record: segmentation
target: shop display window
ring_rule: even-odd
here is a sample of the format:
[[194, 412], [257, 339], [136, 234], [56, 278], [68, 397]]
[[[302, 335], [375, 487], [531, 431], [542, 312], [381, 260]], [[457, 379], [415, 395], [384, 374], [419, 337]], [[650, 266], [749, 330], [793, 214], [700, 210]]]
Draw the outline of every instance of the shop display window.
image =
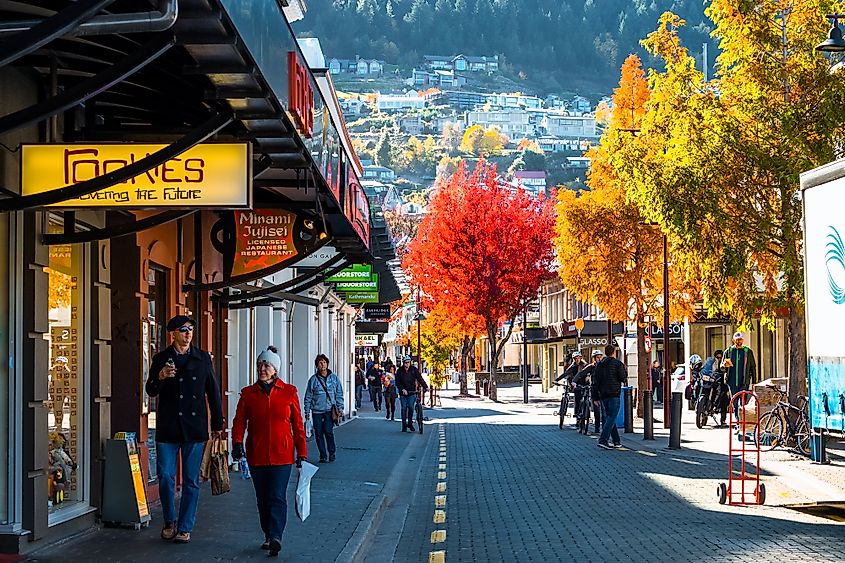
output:
[[[44, 493], [52, 513], [84, 500], [82, 488], [84, 467], [77, 461], [81, 459], [84, 421], [81, 410], [84, 406], [83, 395], [83, 291], [83, 245], [52, 245], [49, 251], [49, 266], [44, 270], [48, 274], [49, 288], [49, 331], [46, 336], [49, 342], [48, 398], [47, 405], [48, 431], [48, 488]], [[61, 224], [51, 221], [49, 232], [61, 232]]]

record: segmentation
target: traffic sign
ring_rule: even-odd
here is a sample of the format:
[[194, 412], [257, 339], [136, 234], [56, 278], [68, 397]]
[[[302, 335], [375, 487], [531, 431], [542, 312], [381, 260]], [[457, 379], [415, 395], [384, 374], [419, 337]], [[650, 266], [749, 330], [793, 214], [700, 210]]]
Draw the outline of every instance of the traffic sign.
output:
[[577, 331], [579, 331], [579, 332], [584, 329], [585, 323], [583, 318], [579, 318], [574, 321], [574, 325]]
[[652, 349], [652, 340], [650, 336], [645, 336], [644, 340], [645, 348], [646, 353], [650, 353]]

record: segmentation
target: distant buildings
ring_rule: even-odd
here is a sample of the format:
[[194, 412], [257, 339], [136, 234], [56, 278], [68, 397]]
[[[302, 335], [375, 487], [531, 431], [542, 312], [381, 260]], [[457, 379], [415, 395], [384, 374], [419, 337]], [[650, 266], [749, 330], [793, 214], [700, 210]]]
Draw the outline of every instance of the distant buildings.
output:
[[427, 103], [426, 99], [415, 92], [410, 92], [405, 95], [385, 95], [379, 94], [376, 99], [376, 106], [379, 111], [388, 112], [416, 109], [421, 109], [426, 107]]
[[498, 55], [490, 56], [469, 56], [461, 54], [454, 56], [447, 56], [427, 55], [424, 57], [426, 69], [434, 71], [437, 70], [450, 70], [456, 72], [478, 72], [497, 73], [499, 70], [499, 59]]
[[363, 59], [357, 56], [354, 60], [333, 58], [329, 59], [328, 64], [329, 73], [333, 75], [338, 75], [347, 74], [365, 77], [381, 76], [384, 71], [384, 61], [372, 59]]
[[362, 180], [370, 180], [380, 182], [389, 183], [395, 181], [395, 172], [391, 169], [386, 167], [371, 165], [365, 165], [363, 168]]
[[523, 170], [514, 172], [513, 179], [515, 184], [533, 195], [545, 194], [547, 189], [546, 174], [544, 171], [529, 171]]
[[529, 117], [528, 113], [522, 110], [499, 110], [495, 111], [470, 111], [466, 113], [465, 120], [465, 125], [467, 128], [474, 125], [479, 125], [487, 129], [494, 128], [511, 138], [522, 138], [534, 136], [534, 128], [529, 121]]
[[411, 81], [414, 87], [424, 87], [422, 86], [441, 88], [460, 88], [467, 83], [465, 76], [456, 75], [454, 71], [448, 70], [439, 70], [431, 71], [415, 69], [412, 72]]

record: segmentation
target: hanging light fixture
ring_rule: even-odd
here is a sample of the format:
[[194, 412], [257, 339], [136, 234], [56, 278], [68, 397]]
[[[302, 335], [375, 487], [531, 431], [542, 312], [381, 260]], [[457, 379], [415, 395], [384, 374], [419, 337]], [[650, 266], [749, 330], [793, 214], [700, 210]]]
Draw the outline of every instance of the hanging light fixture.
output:
[[842, 30], [839, 26], [839, 17], [845, 17], [843, 14], [832, 14], [827, 16], [831, 23], [827, 38], [821, 43], [815, 47], [816, 51], [831, 53], [838, 53], [845, 52], [845, 41]]

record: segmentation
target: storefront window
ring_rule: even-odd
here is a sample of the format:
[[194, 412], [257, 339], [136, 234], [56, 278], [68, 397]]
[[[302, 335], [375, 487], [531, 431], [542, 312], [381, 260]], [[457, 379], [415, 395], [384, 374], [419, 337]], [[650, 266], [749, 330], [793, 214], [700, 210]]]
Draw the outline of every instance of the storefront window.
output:
[[[76, 463], [81, 457], [84, 435], [81, 409], [83, 405], [83, 302], [83, 245], [54, 245], [49, 248], [49, 266], [45, 268], [49, 281], [49, 334], [48, 412], [49, 490], [44, 492], [48, 497], [49, 511], [54, 513], [83, 500], [83, 466]], [[61, 225], [51, 221], [50, 232], [61, 232]]]
[[[166, 322], [167, 318], [167, 279], [166, 272], [158, 267], [151, 267], [148, 273], [148, 301], [147, 322], [144, 328], [144, 367], [141, 384], [143, 390], [144, 384], [143, 380], [148, 373], [152, 357], [167, 346]], [[149, 455], [148, 477], [150, 482], [155, 482], [157, 478], [157, 469], [156, 465], [157, 455], [155, 438], [156, 434], [156, 421], [157, 399], [149, 397], [142, 389], [144, 400], [141, 411], [147, 415], [147, 444]]]

